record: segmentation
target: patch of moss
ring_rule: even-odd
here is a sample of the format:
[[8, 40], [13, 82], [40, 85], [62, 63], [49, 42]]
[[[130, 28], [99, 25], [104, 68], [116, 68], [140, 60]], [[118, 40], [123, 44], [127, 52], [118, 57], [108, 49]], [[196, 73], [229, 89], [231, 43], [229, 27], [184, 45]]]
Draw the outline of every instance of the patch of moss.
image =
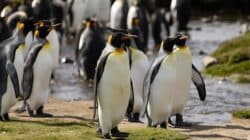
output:
[[[0, 139], [9, 140], [21, 140], [23, 139], [34, 140], [80, 140], [84, 139], [88, 140], [99, 140], [103, 138], [97, 136], [96, 133], [96, 124], [90, 121], [73, 122], [75, 121], [69, 122], [70, 121], [65, 122], [57, 119], [53, 120], [33, 121], [29, 121], [14, 119], [12, 117], [12, 121], [8, 122], [0, 122]], [[140, 139], [149, 140], [153, 139], [179, 140], [183, 140], [188, 139], [188, 136], [179, 133], [171, 130], [160, 129], [140, 128], [135, 128], [133, 129], [126, 129], [121, 131], [129, 132], [129, 137], [126, 139], [137, 140], [142, 140]]]
[[[250, 32], [248, 32], [241, 36], [225, 42], [220, 45], [219, 48], [211, 55], [214, 57], [218, 60], [218, 63], [211, 66], [205, 69], [204, 73], [209, 75], [216, 76], [229, 76], [233, 74], [240, 74], [249, 75], [250, 73]], [[247, 81], [242, 78], [238, 80], [241, 81]]]
[[250, 119], [250, 110], [241, 110], [233, 112], [233, 116], [236, 118], [245, 119]]

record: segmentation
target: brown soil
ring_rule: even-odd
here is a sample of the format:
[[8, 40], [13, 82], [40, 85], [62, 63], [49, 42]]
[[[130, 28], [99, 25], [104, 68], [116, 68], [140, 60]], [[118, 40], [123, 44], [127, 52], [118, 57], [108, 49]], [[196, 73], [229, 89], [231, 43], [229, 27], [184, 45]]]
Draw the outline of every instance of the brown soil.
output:
[[[190, 136], [192, 138], [190, 139], [199, 140], [250, 140], [250, 120], [234, 119], [229, 123], [221, 125], [205, 126], [203, 126], [195, 125], [189, 128], [182, 129], [170, 127], [169, 128], [173, 130], [179, 131]], [[73, 101], [71, 102], [59, 100], [54, 98], [50, 97], [48, 102], [45, 107], [45, 111], [54, 115], [53, 119], [58, 119], [66, 121], [72, 121], [91, 120], [93, 112], [93, 102], [91, 101]], [[27, 112], [26, 112], [19, 114], [15, 113], [14, 110], [21, 104], [19, 103], [15, 106], [14, 106], [10, 113], [11, 117], [15, 117], [19, 119], [26, 120], [40, 120], [45, 118], [32, 118], [28, 116]], [[122, 128], [133, 128], [137, 127], [138, 128], [146, 127], [146, 125], [145, 124], [137, 123], [129, 123], [125, 119], [120, 126]], [[45, 119], [49, 119], [51, 118], [47, 118]]]

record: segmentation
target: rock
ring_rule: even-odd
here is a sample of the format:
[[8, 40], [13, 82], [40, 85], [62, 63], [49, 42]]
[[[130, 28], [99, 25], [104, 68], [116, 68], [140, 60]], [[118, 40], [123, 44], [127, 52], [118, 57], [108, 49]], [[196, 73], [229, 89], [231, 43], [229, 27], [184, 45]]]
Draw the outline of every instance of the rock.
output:
[[215, 58], [210, 56], [207, 56], [203, 58], [202, 62], [204, 67], [206, 68], [217, 63], [219, 61]]
[[207, 55], [207, 53], [205, 51], [201, 50], [199, 52], [200, 55]]

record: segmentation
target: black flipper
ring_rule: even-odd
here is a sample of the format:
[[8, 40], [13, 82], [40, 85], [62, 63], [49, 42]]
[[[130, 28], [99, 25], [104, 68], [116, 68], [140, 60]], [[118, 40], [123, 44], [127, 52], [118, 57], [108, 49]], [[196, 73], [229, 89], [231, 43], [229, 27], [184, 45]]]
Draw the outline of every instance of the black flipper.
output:
[[12, 82], [16, 97], [17, 99], [20, 95], [20, 91], [19, 82], [15, 66], [14, 65], [11, 61], [8, 61], [6, 65], [6, 70], [8, 74], [9, 75]]
[[202, 76], [195, 66], [192, 64], [192, 80], [198, 91], [199, 97], [201, 101], [204, 101], [206, 98], [206, 89], [204, 80]]
[[[131, 91], [129, 103], [127, 109], [127, 115], [129, 115], [133, 112], [134, 104], [134, 91], [132, 78], [130, 78], [130, 81]], [[129, 47], [127, 50], [127, 51], [129, 59], [129, 63], [130, 69], [131, 71], [132, 63], [132, 51]]]
[[25, 58], [24, 69], [22, 82], [22, 86], [24, 97], [24, 99], [27, 100], [31, 95], [32, 90], [33, 86], [33, 65], [35, 62], [37, 57], [45, 42], [41, 43], [32, 44], [31, 49], [28, 54], [26, 60]]
[[146, 116], [145, 115], [146, 113], [148, 117], [147, 110], [148, 101], [150, 96], [150, 90], [149, 92], [150, 87], [156, 76], [158, 72], [163, 60], [164, 60], [165, 57], [163, 58], [158, 61], [156, 60], [157, 61], [153, 63], [150, 67], [150, 68], [147, 73], [144, 80], [143, 90], [144, 104], [143, 110], [142, 113], [142, 117]]
[[94, 91], [95, 95], [94, 102], [94, 107], [93, 120], [94, 120], [96, 116], [97, 102], [97, 98], [98, 96], [97, 91], [98, 85], [99, 83], [105, 68], [106, 60], [107, 62], [108, 56], [113, 52], [110, 52], [105, 55], [100, 57], [99, 61], [96, 67], [96, 71], [94, 81], [95, 81], [94, 86]]

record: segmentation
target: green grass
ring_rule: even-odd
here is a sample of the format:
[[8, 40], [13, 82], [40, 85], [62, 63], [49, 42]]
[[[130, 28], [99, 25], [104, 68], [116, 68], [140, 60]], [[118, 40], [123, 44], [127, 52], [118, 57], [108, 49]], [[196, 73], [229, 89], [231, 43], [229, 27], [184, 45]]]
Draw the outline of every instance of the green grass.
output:
[[[95, 133], [96, 127], [94, 123], [86, 121], [76, 122], [66, 122], [58, 120], [30, 121], [24, 121], [15, 119], [9, 122], [0, 122], [0, 139], [9, 140], [21, 140], [25, 139], [30, 140], [76, 140], [84, 139], [89, 140], [98, 140], [103, 138], [97, 137], [96, 132]], [[170, 140], [183, 140], [188, 139], [188, 136], [179, 133], [171, 130], [160, 129], [140, 128], [134, 129], [126, 129], [121, 131], [129, 132], [130, 134], [127, 139], [136, 140], [142, 140], [140, 139], [149, 140], [153, 139]]]
[[236, 118], [245, 119], [250, 119], [250, 110], [241, 110], [233, 112], [233, 116]]
[[[250, 32], [247, 32], [247, 33], [241, 36], [235, 38], [231, 40], [225, 42], [220, 45], [219, 48], [211, 55], [214, 57], [218, 60], [218, 63], [211, 66], [207, 68], [204, 72], [209, 75], [216, 76], [230, 76], [234, 74], [237, 74], [250, 75]], [[249, 76], [243, 76], [245, 77], [238, 80], [241, 81], [248, 81], [248, 79], [245, 79]]]

